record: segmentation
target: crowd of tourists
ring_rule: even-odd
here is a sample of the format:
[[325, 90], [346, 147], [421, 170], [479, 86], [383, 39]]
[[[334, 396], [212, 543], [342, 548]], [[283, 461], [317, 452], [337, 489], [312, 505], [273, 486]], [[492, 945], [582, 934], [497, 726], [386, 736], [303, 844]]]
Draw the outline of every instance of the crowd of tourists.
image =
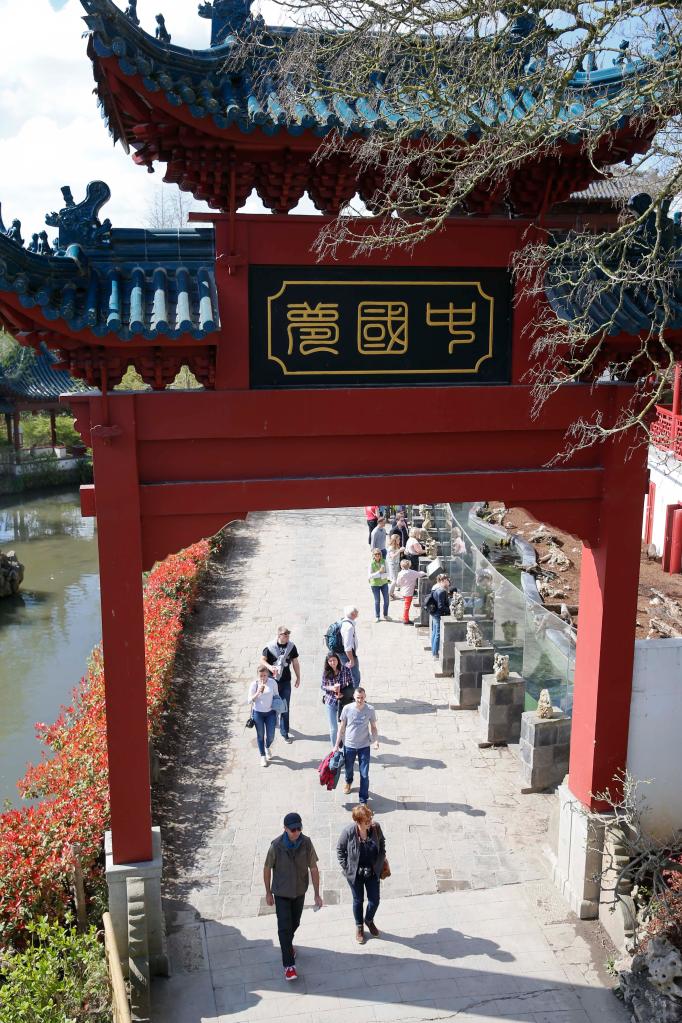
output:
[[[371, 748], [379, 749], [377, 716], [361, 683], [356, 605], [347, 605], [340, 620], [331, 624], [325, 637], [327, 648], [320, 686], [332, 750], [320, 766], [321, 780], [329, 778], [328, 788], [333, 788], [343, 769], [345, 795], [351, 794], [356, 760], [359, 774], [358, 804], [352, 808], [352, 821], [342, 831], [337, 844], [337, 860], [351, 890], [356, 942], [365, 944], [365, 925], [372, 936], [380, 936], [374, 920], [379, 905], [381, 880], [390, 875], [385, 838], [368, 805]], [[419, 559], [427, 554], [419, 529], [408, 526], [406, 507], [365, 507], [370, 553], [368, 575], [376, 622], [390, 619], [390, 600], [402, 601], [402, 624], [414, 626], [410, 613], [418, 581], [427, 574], [419, 568]], [[262, 873], [267, 904], [275, 907], [285, 980], [297, 979], [296, 956], [293, 940], [298, 927], [309, 882], [314, 886], [314, 909], [322, 906], [317, 854], [310, 838], [303, 834], [300, 814], [291, 811], [283, 819], [284, 832], [270, 844]], [[290, 722], [292, 691], [301, 685], [299, 652], [286, 625], [277, 628], [276, 637], [263, 649], [256, 675], [247, 692], [251, 712], [247, 724], [254, 726], [261, 766], [268, 767], [278, 726], [282, 741], [291, 744]], [[434, 658], [439, 654], [441, 616], [449, 614], [449, 598], [454, 591], [446, 574], [440, 573], [426, 600], [431, 623], [431, 648]]]

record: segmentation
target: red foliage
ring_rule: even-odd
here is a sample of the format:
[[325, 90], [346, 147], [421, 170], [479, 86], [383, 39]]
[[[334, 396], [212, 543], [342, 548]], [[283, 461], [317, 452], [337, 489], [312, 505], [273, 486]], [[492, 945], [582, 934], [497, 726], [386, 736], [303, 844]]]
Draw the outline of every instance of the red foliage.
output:
[[[43, 797], [42, 803], [0, 814], [0, 947], [23, 942], [27, 922], [38, 914], [60, 917], [71, 904], [68, 854], [72, 843], [79, 842], [86, 883], [92, 891], [101, 881], [101, 854], [103, 833], [109, 824], [108, 785], [103, 661], [100, 647], [93, 651], [86, 674], [72, 694], [72, 705], [63, 708], [54, 725], [36, 724], [37, 735], [53, 755], [28, 768], [18, 787], [25, 797]], [[167, 707], [176, 651], [185, 616], [191, 610], [211, 549], [209, 541], [202, 541], [157, 565], [147, 579], [144, 597], [148, 720], [151, 734], [159, 734], [163, 712]]]

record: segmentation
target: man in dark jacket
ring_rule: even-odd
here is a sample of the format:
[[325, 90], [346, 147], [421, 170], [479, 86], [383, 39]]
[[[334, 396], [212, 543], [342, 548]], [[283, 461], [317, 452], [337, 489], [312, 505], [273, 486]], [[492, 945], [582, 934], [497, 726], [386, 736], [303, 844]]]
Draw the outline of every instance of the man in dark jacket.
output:
[[441, 617], [450, 615], [450, 596], [456, 589], [450, 586], [450, 580], [446, 573], [442, 573], [437, 576], [436, 584], [432, 589], [426, 603], [429, 611], [431, 631], [431, 647], [433, 659], [437, 659], [439, 655], [441, 628]]
[[264, 865], [263, 874], [267, 906], [275, 905], [278, 925], [278, 933], [285, 979], [292, 982], [298, 978], [295, 963], [296, 954], [292, 944], [294, 935], [299, 925], [310, 875], [313, 884], [315, 906], [320, 908], [322, 904], [319, 871], [317, 866], [318, 858], [311, 840], [302, 833], [302, 820], [298, 813], [292, 812], [284, 816], [284, 833], [271, 842]]

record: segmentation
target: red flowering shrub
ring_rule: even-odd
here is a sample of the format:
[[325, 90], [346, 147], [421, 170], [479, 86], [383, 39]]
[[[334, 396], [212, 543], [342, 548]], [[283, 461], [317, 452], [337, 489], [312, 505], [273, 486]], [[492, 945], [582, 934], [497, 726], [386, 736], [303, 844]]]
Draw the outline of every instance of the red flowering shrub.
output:
[[[54, 725], [37, 724], [37, 734], [53, 756], [29, 767], [18, 788], [25, 797], [42, 797], [42, 803], [0, 814], [0, 946], [24, 944], [27, 922], [39, 915], [60, 919], [70, 904], [69, 850], [72, 843], [79, 843], [87, 888], [92, 895], [102, 884], [101, 848], [103, 832], [109, 825], [104, 669], [101, 648], [97, 647], [92, 654], [86, 674], [72, 694], [72, 705], [63, 708]], [[146, 581], [144, 599], [148, 721], [151, 734], [160, 732], [162, 714], [167, 704], [176, 651], [185, 616], [191, 609], [211, 551], [210, 541], [202, 541], [157, 565]]]

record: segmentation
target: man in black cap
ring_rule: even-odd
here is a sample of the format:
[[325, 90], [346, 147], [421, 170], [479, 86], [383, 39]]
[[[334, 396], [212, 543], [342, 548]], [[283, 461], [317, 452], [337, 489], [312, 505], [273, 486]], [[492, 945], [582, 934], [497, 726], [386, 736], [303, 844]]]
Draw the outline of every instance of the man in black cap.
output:
[[275, 905], [278, 925], [278, 933], [285, 979], [290, 982], [296, 980], [295, 951], [292, 944], [294, 935], [299, 925], [310, 874], [314, 889], [314, 901], [317, 908], [323, 906], [319, 883], [318, 857], [310, 838], [302, 834], [302, 820], [298, 813], [292, 812], [283, 817], [284, 833], [271, 843], [264, 863], [263, 876], [266, 894], [266, 901], [269, 906]]

